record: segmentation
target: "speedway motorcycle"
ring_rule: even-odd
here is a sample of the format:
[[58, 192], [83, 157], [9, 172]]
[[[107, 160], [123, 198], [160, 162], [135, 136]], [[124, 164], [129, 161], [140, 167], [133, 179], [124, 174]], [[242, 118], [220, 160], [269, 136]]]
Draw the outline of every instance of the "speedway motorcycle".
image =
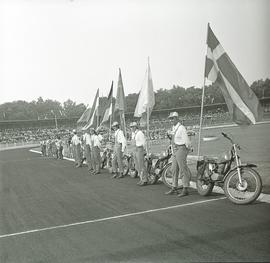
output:
[[[164, 168], [168, 163], [172, 155], [172, 147], [171, 142], [164, 153], [158, 154], [150, 153], [148, 156], [145, 152], [145, 158], [144, 156], [146, 170], [149, 184], [154, 184], [159, 180], [162, 175], [163, 170]], [[138, 173], [135, 168], [135, 163], [133, 154], [130, 154], [129, 157], [128, 161], [129, 165], [129, 172], [128, 172], [131, 177], [134, 178], [138, 177]]]
[[198, 193], [203, 196], [210, 195], [215, 185], [218, 186], [223, 187], [226, 197], [235, 204], [248, 204], [256, 200], [260, 194], [262, 189], [262, 181], [260, 175], [254, 168], [258, 166], [254, 164], [242, 164], [239, 154], [241, 147], [237, 144], [226, 134], [222, 132], [223, 137], [230, 141], [232, 146], [230, 150], [223, 155], [221, 159], [205, 157], [203, 160], [197, 162], [197, 177], [196, 184]]
[[[107, 145], [104, 150], [101, 157], [101, 168], [105, 168], [108, 169], [109, 172], [112, 173], [112, 166], [113, 154], [113, 149], [112, 145]], [[129, 166], [128, 161], [130, 157], [128, 154], [124, 154], [123, 159], [123, 163], [124, 169], [123, 174], [124, 176], [128, 174]]]

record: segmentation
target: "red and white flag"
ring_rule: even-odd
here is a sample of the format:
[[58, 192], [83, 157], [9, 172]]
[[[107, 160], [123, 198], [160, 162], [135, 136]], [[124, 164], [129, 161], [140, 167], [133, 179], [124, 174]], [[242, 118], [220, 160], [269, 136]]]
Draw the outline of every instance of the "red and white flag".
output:
[[240, 125], [254, 124], [262, 118], [262, 108], [257, 97], [233, 63], [217, 39], [209, 25], [208, 24], [207, 44], [208, 48], [205, 66], [205, 77], [211, 81], [215, 84], [219, 86], [222, 91], [226, 104], [234, 122]]

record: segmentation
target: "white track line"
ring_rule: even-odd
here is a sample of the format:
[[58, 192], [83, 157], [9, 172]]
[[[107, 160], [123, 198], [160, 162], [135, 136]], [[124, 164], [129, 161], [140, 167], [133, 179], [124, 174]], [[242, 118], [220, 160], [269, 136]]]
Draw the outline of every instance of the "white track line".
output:
[[[75, 161], [73, 158], [63, 157], [63, 159], [70, 161]], [[28, 150], [31, 152], [41, 154], [41, 152], [36, 150], [30, 149], [32, 150]]]
[[[270, 203], [270, 194], [267, 194], [261, 193], [257, 200], [261, 202], [263, 202]], [[214, 186], [213, 191], [215, 193], [224, 194], [224, 192], [222, 188], [220, 187]], [[197, 189], [196, 184], [195, 182], [191, 182], [191, 187], [195, 189]], [[196, 156], [188, 156], [189, 159], [194, 160], [198, 157]], [[33, 150], [29, 150], [32, 152], [41, 154], [41, 152], [39, 151]], [[69, 158], [65, 157], [63, 158], [70, 161], [74, 161], [74, 159]], [[192, 158], [189, 158], [190, 157]]]
[[93, 223], [102, 222], [117, 219], [123, 218], [140, 215], [152, 213], [166, 210], [195, 205], [200, 204], [207, 203], [220, 200], [225, 199], [225, 197], [222, 197], [218, 198], [207, 200], [200, 201], [172, 206], [155, 209], [148, 210], [137, 212], [125, 214], [109, 217], [91, 220], [62, 225], [37, 229], [20, 232], [8, 234], [0, 235], [0, 239], [16, 236], [24, 235], [33, 233], [47, 231], [57, 229], [67, 228], [69, 227], [88, 224]]

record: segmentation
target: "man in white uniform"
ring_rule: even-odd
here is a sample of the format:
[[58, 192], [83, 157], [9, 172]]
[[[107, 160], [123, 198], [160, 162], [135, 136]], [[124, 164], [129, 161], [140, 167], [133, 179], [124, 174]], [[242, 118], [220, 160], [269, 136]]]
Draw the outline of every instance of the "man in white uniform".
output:
[[92, 152], [93, 160], [93, 164], [94, 174], [100, 174], [100, 165], [101, 159], [100, 154], [101, 144], [102, 136], [97, 134], [97, 133], [92, 127], [90, 130], [91, 138]]
[[136, 122], [132, 122], [130, 125], [130, 126], [132, 129], [132, 141], [134, 142], [135, 148], [135, 153], [134, 157], [135, 164], [135, 168], [138, 172], [140, 179], [140, 180], [138, 183], [139, 186], [143, 186], [147, 185], [147, 175], [145, 169], [144, 160], [144, 156], [146, 143], [146, 139], [144, 133], [140, 130], [138, 125]]
[[73, 136], [71, 140], [72, 145], [74, 150], [74, 155], [76, 169], [77, 168], [82, 166], [81, 161], [81, 142], [77, 134], [77, 131], [75, 130], [73, 130]]
[[[122, 178], [124, 177], [123, 172], [123, 154], [125, 150], [127, 143], [126, 144], [126, 139], [123, 132], [119, 127], [120, 127], [118, 122], [113, 122], [112, 127], [115, 132], [114, 136], [115, 138], [114, 150], [112, 164], [113, 174], [114, 172], [113, 178]], [[119, 171], [117, 172], [117, 167]]]
[[191, 143], [187, 133], [186, 129], [179, 121], [179, 116], [177, 112], [173, 112], [169, 114], [169, 118], [173, 123], [172, 131], [171, 132], [174, 152], [172, 158], [172, 166], [173, 182], [173, 186], [171, 190], [164, 194], [169, 194], [178, 193], [177, 189], [178, 187], [178, 178], [182, 179], [183, 185], [183, 191], [177, 196], [181, 197], [185, 196], [189, 194], [188, 189], [190, 185], [191, 174], [190, 170], [187, 165], [187, 157]]
[[89, 131], [89, 127], [86, 131], [85, 129], [85, 134], [83, 135], [83, 139], [85, 147], [86, 163], [87, 161], [88, 170], [90, 173], [93, 169], [93, 163], [91, 150], [92, 150], [91, 140], [91, 136]]

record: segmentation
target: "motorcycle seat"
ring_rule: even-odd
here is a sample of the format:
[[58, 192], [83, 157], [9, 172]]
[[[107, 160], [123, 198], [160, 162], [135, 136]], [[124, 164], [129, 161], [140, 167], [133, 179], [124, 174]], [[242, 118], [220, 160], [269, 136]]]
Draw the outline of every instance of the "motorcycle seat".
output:
[[217, 162], [219, 158], [217, 157], [204, 157], [204, 161], [209, 162]]

